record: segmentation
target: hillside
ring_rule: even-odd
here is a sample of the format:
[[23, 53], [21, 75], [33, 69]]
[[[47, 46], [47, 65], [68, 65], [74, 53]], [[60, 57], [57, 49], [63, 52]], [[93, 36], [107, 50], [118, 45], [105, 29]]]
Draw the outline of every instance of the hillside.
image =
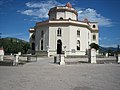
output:
[[120, 49], [119, 48], [111, 47], [100, 47], [99, 50], [99, 52], [104, 54], [105, 56], [105, 53], [109, 53], [110, 56], [112, 56], [118, 53], [120, 53]]
[[6, 55], [7, 54], [22, 52], [24, 55], [28, 50], [29, 48], [30, 50], [30, 46], [28, 42], [20, 39], [8, 37], [6, 38], [1, 38], [0, 41], [0, 47], [3, 47]]

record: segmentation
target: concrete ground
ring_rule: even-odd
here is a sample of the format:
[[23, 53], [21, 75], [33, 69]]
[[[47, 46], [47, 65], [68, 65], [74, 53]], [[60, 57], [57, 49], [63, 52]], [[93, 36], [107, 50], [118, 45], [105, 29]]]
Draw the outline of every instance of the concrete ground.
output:
[[[120, 64], [90, 64], [86, 63], [70, 65], [65, 65], [61, 66], [53, 63], [53, 57], [49, 58], [39, 58], [37, 62], [34, 62], [28, 63], [22, 66], [16, 66], [18, 67], [12, 66], [0, 66], [0, 90], [120, 90]], [[73, 59], [66, 59], [66, 61], [69, 60], [73, 61], [71, 60]], [[79, 59], [74, 59], [77, 60], [81, 60]], [[80, 59], [83, 60], [85, 59]]]

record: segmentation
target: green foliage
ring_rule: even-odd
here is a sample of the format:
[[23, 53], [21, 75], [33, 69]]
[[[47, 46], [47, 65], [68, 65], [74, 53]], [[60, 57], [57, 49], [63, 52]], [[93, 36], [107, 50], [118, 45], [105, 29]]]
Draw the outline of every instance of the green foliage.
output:
[[98, 50], [99, 49], [99, 45], [95, 43], [91, 43], [90, 46], [90, 47], [95, 49]]
[[22, 52], [22, 54], [26, 54], [26, 53], [30, 47], [29, 43], [25, 41], [19, 39], [13, 38], [1, 38], [0, 41], [0, 47], [3, 47], [5, 52], [5, 54], [15, 53]]

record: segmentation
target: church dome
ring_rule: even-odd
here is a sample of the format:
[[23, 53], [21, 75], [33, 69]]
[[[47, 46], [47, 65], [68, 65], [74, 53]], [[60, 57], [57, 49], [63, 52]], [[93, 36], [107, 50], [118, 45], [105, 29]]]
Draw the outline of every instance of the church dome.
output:
[[65, 6], [60, 6], [54, 7], [50, 9], [48, 14], [49, 16], [50, 21], [51, 20], [58, 19], [66, 19], [77, 20], [78, 15], [77, 11], [73, 8], [72, 9], [72, 5], [68, 2]]

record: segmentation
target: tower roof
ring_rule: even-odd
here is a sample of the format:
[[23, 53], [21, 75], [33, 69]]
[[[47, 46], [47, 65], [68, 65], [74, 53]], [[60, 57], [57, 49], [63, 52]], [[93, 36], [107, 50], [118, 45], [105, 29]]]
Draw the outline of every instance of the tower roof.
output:
[[71, 8], [72, 8], [72, 5], [68, 2], [66, 5], [66, 7]]

